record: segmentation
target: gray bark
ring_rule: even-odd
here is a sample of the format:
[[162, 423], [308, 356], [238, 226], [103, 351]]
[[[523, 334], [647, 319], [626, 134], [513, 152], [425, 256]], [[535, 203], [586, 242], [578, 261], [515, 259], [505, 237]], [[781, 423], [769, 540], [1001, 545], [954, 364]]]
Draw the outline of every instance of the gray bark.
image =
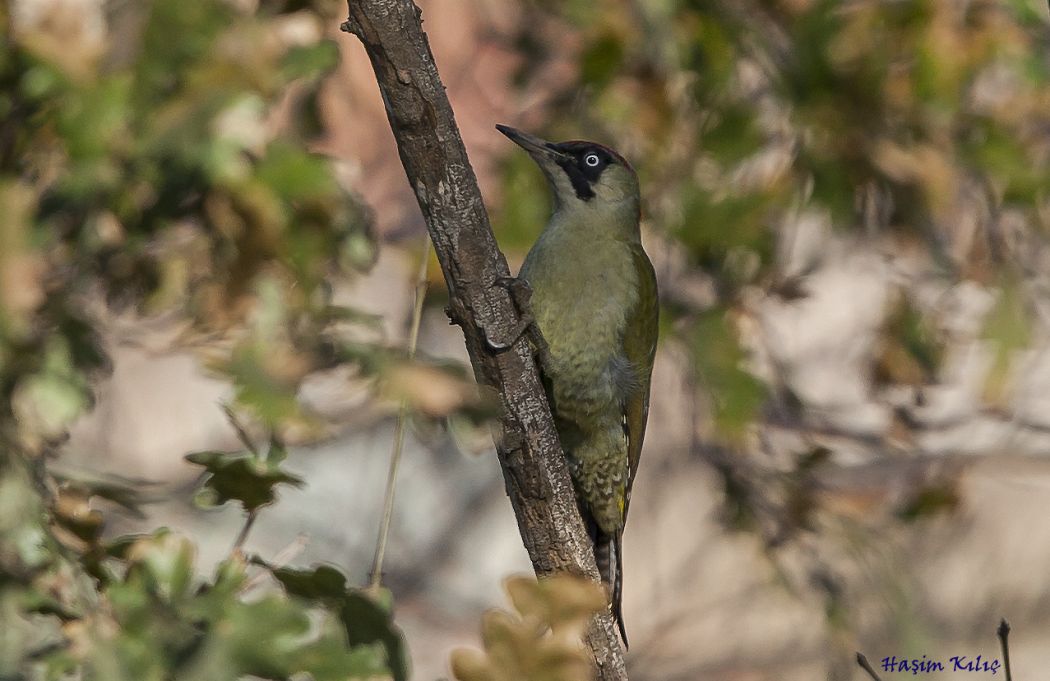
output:
[[[571, 481], [528, 341], [521, 336], [506, 351], [494, 351], [486, 340], [502, 345], [511, 340], [521, 317], [501, 280], [509, 276], [508, 266], [495, 240], [479, 189], [420, 20], [421, 12], [411, 0], [349, 0], [349, 18], [342, 28], [360, 38], [371, 61], [408, 180], [414, 190], [449, 288], [451, 318], [463, 328], [468, 353], [478, 382], [496, 389], [502, 404], [496, 448], [523, 541], [538, 576], [565, 572], [599, 579], [591, 544], [577, 509]], [[621, 647], [609, 613], [595, 616], [585, 639], [593, 654], [599, 681], [623, 681], [627, 679]]]

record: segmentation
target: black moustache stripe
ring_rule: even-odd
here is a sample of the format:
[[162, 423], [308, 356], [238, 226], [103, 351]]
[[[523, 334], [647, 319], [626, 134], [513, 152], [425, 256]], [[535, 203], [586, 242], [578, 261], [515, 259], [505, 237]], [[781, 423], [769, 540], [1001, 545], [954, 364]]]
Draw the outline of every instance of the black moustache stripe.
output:
[[577, 197], [585, 202], [596, 197], [589, 180], [572, 159], [565, 159], [557, 162], [567, 175]]

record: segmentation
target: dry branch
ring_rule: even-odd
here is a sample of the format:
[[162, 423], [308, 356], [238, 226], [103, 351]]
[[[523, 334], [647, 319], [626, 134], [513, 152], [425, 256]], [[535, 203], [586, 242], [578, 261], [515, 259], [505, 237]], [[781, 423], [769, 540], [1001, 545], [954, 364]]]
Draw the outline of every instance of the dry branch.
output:
[[[450, 294], [450, 317], [462, 327], [477, 381], [496, 389], [502, 401], [501, 432], [496, 447], [522, 538], [538, 575], [566, 572], [598, 579], [591, 544], [576, 507], [574, 493], [549, 409], [527, 341], [520, 337], [506, 351], [494, 351], [491, 344], [504, 345], [513, 338], [520, 317], [502, 281], [509, 276], [508, 266], [495, 241], [479, 189], [420, 20], [421, 11], [409, 0], [349, 0], [349, 18], [342, 28], [360, 38], [371, 60], [406, 174], [414, 190], [441, 265]], [[587, 636], [601, 681], [621, 681], [627, 679], [621, 648], [610, 616], [605, 612], [593, 621]]]

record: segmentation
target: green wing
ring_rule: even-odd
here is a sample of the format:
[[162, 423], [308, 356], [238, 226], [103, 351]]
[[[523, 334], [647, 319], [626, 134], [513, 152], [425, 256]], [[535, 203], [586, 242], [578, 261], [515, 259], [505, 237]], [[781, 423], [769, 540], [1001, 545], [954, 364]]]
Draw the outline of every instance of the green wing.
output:
[[629, 474], [624, 504], [623, 516], [625, 521], [629, 506], [631, 493], [640, 458], [648, 418], [651, 376], [657, 341], [659, 309], [655, 271], [648, 257], [638, 244], [633, 249], [634, 266], [639, 280], [639, 291], [638, 302], [628, 316], [624, 344], [625, 355], [637, 372], [638, 386], [626, 403], [624, 411], [624, 427], [628, 448]]
[[[648, 417], [651, 375], [657, 340], [659, 310], [655, 272], [650, 261], [639, 244], [632, 248], [633, 260], [639, 283], [638, 302], [628, 314], [624, 339], [624, 353], [637, 374], [637, 385], [624, 406], [623, 425], [628, 451], [629, 475], [623, 500], [622, 519], [626, 521], [634, 479], [637, 471]], [[622, 527], [612, 535], [603, 537], [608, 544], [602, 545], [602, 534], [596, 540], [596, 560], [604, 554], [604, 566], [599, 559], [603, 580], [612, 585], [611, 608], [625, 647], [628, 643], [622, 612], [623, 577], [622, 560]]]

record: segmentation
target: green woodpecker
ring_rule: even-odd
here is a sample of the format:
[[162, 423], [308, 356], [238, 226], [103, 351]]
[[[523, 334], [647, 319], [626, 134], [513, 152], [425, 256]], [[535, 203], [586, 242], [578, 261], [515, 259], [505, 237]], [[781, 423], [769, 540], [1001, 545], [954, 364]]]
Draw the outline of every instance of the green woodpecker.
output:
[[611, 593], [611, 607], [625, 645], [627, 641], [622, 615], [622, 536], [643, 441], [649, 409], [650, 381], [657, 339], [658, 319], [657, 287], [654, 269], [640, 242], [640, 192], [636, 174], [628, 162], [615, 151], [597, 143], [581, 141], [552, 143], [500, 124], [497, 129], [527, 151], [545, 175], [553, 195], [553, 215], [528, 254], [518, 276], [531, 287], [530, 312], [547, 345], [541, 361], [545, 388], [576, 490], [581, 510], [593, 540], [599, 570]]

